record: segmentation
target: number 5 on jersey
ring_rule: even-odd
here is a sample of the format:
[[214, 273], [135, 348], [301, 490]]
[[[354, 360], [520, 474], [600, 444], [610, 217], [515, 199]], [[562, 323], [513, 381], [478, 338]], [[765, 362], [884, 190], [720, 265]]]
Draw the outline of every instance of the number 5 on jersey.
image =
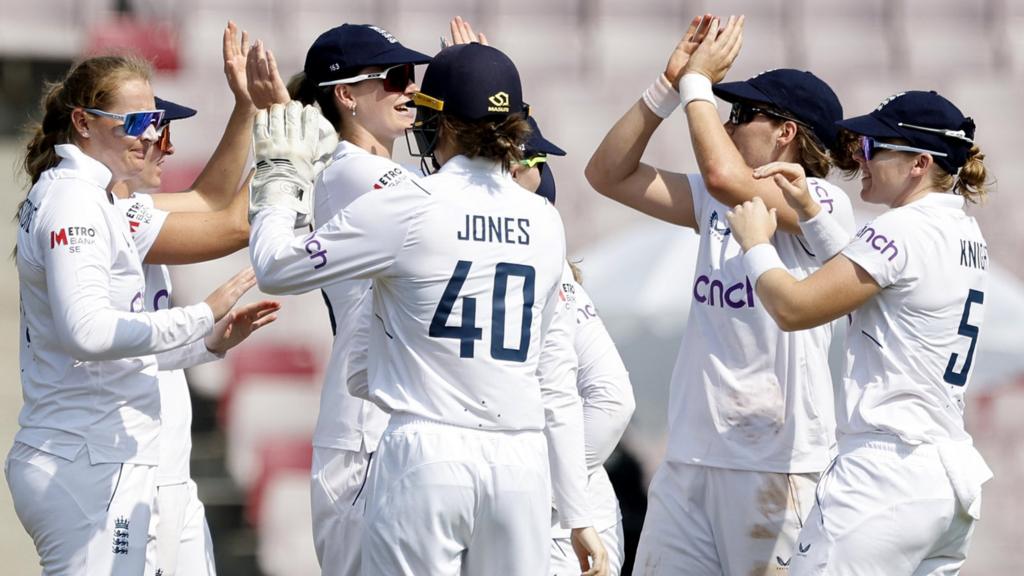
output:
[[[527, 359], [531, 335], [535, 281], [535, 270], [531, 266], [507, 263], [498, 263], [495, 268], [492, 296], [491, 341], [490, 352], [493, 359], [523, 362]], [[456, 339], [460, 341], [460, 358], [473, 358], [475, 353], [475, 342], [482, 339], [482, 329], [476, 326], [476, 297], [462, 297], [462, 316], [460, 325], [454, 326], [448, 325], [448, 321], [460, 292], [472, 266], [472, 261], [459, 260], [446, 286], [429, 327], [428, 333], [431, 337]], [[522, 294], [523, 298], [519, 344], [514, 348], [506, 348], [504, 344], [508, 279], [513, 276], [523, 278]]]

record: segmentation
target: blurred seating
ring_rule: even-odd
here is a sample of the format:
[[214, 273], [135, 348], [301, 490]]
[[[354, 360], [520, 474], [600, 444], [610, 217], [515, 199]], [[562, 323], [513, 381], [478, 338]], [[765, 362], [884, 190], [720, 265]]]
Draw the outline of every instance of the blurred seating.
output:
[[257, 555], [260, 567], [267, 576], [318, 576], [320, 572], [313, 543], [310, 497], [310, 471], [312, 456], [311, 437], [291, 439], [268, 439], [259, 448], [260, 473], [249, 494], [246, 518], [256, 527], [258, 538]]
[[230, 355], [231, 375], [219, 408], [220, 422], [225, 431], [227, 468], [234, 480], [245, 489], [251, 488], [259, 473], [259, 447], [271, 440], [309, 439], [312, 435], [318, 413], [319, 395], [316, 360], [309, 348], [287, 344], [266, 344], [242, 347]]

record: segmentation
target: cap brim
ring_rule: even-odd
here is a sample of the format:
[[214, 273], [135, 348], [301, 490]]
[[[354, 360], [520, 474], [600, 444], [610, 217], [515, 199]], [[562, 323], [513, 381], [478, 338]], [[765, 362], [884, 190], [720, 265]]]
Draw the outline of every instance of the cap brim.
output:
[[415, 64], [427, 64], [432, 61], [432, 57], [417, 51], [409, 49], [403, 46], [399, 46], [382, 53], [360, 64], [361, 67], [370, 66], [385, 66], [408, 63]]
[[188, 118], [197, 114], [197, 110], [184, 106], [180, 105], [170, 101], [156, 97], [155, 100], [156, 108], [165, 111], [163, 120], [166, 122]]
[[881, 138], [900, 138], [904, 136], [894, 129], [869, 114], [842, 120], [835, 122], [837, 126], [859, 135]]
[[745, 81], [731, 82], [717, 84], [712, 87], [715, 95], [727, 102], [745, 101], [760, 102], [774, 104], [768, 96]]
[[562, 149], [553, 143], [542, 137], [539, 137], [534, 134], [528, 141], [525, 147], [527, 153], [532, 155], [540, 153], [557, 156], [565, 156], [567, 153]]

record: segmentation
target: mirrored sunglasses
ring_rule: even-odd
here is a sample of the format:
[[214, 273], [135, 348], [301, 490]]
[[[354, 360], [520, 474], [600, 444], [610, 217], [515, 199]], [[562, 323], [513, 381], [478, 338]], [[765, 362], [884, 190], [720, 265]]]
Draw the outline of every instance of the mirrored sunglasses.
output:
[[920, 148], [882, 142], [868, 136], [861, 136], [861, 151], [866, 162], [870, 161], [873, 157], [876, 151], [880, 149], [917, 153], [925, 153], [941, 157], [946, 157], [947, 153], [938, 152]]
[[149, 126], [157, 126], [161, 123], [165, 113], [165, 110], [155, 110], [131, 112], [124, 114], [116, 114], [93, 108], [85, 108], [84, 110], [88, 113], [121, 121], [125, 135], [132, 137], [139, 137], [143, 135]]
[[409, 63], [392, 66], [380, 72], [373, 72], [359, 75], [349, 78], [341, 79], [319, 83], [318, 86], [323, 87], [341, 84], [353, 84], [367, 80], [372, 80], [379, 79], [383, 81], [383, 87], [385, 91], [392, 92], [404, 92], [410, 83], [415, 82], [415, 66]]
[[169, 122], [162, 125], [158, 130], [159, 134], [159, 138], [156, 143], [160, 151], [165, 154], [169, 152], [172, 147], [172, 143], [170, 137], [170, 125]]

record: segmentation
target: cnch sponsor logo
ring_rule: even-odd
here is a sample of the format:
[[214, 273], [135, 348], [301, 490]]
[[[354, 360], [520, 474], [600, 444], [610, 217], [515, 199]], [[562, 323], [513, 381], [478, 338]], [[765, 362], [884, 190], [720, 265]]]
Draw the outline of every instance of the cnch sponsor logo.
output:
[[727, 286], [719, 279], [702, 274], [695, 279], [693, 290], [693, 297], [698, 302], [712, 307], [729, 308], [733, 309], [754, 308], [755, 304], [753, 285], [745, 275], [742, 282], [738, 282]]
[[884, 256], [888, 256], [888, 261], [892, 261], [898, 256], [899, 251], [894, 241], [880, 233], [869, 225], [865, 225], [856, 235], [856, 238], [864, 240], [870, 247], [879, 252]]
[[322, 248], [321, 242], [316, 238], [315, 233], [307, 239], [304, 247], [311, 261], [318, 262], [314, 265], [314, 269], [321, 268], [327, 264], [326, 250]]

